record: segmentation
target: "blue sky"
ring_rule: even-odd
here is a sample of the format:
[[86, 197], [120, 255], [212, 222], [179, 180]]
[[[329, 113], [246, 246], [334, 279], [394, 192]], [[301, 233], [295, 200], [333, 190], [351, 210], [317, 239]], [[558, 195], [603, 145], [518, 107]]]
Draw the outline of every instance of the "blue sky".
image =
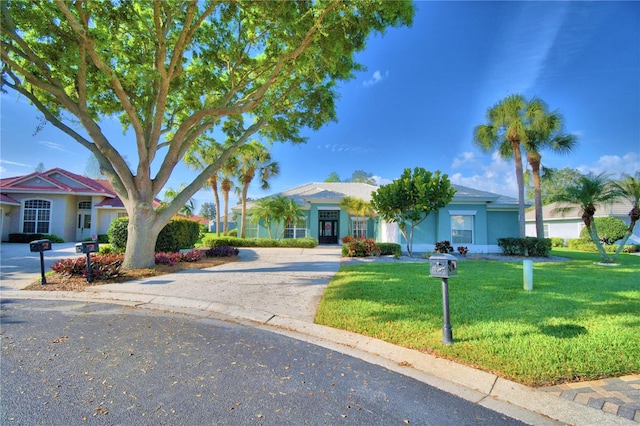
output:
[[[633, 173], [640, 170], [640, 2], [419, 2], [412, 28], [391, 29], [383, 36], [372, 37], [358, 59], [368, 69], [340, 86], [337, 107], [338, 122], [328, 124], [318, 132], [305, 131], [308, 141], [305, 145], [276, 144], [272, 148], [272, 155], [281, 165], [281, 174], [272, 181], [269, 193], [252, 187], [249, 196], [257, 198], [305, 183], [325, 180], [333, 170], [343, 178], [349, 178], [355, 169], [373, 173], [382, 185], [396, 179], [405, 168], [422, 167], [447, 173], [453, 183], [516, 197], [514, 163], [500, 159], [494, 154], [484, 154], [472, 144], [473, 127], [484, 123], [487, 109], [510, 94], [519, 93], [528, 97], [537, 96], [564, 115], [567, 132], [578, 135], [579, 144], [572, 155], [560, 156], [543, 152], [543, 164], [550, 167], [572, 167], [584, 172]], [[2, 178], [30, 173], [40, 161], [48, 168], [60, 167], [82, 175], [90, 153], [51, 125], [34, 135], [38, 121], [35, 109], [11, 92], [1, 95], [0, 171]], [[137, 163], [132, 139], [124, 137], [117, 123], [105, 122], [102, 126], [132, 163]], [[194, 172], [180, 165], [167, 186], [176, 189], [196, 176]], [[198, 203], [212, 201], [211, 191], [201, 191], [194, 197]]]

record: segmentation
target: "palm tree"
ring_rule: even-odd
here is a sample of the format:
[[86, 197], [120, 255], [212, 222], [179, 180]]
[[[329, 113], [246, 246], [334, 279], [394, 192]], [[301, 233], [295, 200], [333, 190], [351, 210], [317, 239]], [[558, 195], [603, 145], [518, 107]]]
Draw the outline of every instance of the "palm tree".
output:
[[303, 222], [307, 219], [299, 205], [292, 199], [287, 197], [282, 197], [282, 201], [283, 203], [281, 207], [279, 219], [283, 222], [283, 228], [282, 233], [280, 238], [283, 238], [286, 227], [289, 222], [295, 225], [300, 222]]
[[245, 238], [246, 210], [248, 188], [255, 177], [257, 172], [260, 178], [260, 185], [261, 189], [266, 190], [270, 189], [269, 179], [279, 174], [280, 169], [278, 162], [272, 160], [271, 155], [265, 146], [256, 141], [253, 141], [239, 148], [238, 155], [238, 175], [239, 181], [242, 185], [240, 198], [241, 202], [241, 223], [239, 237]]
[[519, 213], [519, 232], [521, 237], [525, 237], [524, 206], [524, 185], [521, 146], [521, 142], [528, 140], [527, 130], [535, 127], [535, 122], [544, 114], [544, 105], [537, 97], [528, 102], [522, 95], [515, 94], [507, 97], [495, 105], [487, 111], [487, 124], [476, 126], [474, 130], [474, 141], [484, 152], [490, 152], [497, 149], [501, 157], [514, 159], [518, 189]]
[[550, 149], [553, 153], [566, 154], [570, 153], [577, 143], [577, 138], [573, 135], [562, 134], [562, 116], [557, 112], [546, 113], [546, 106], [540, 101], [544, 107], [542, 114], [534, 124], [535, 128], [526, 131], [527, 138], [522, 141], [527, 157], [527, 161], [531, 167], [534, 187], [534, 197], [536, 228], [536, 234], [538, 238], [544, 237], [544, 228], [542, 210], [541, 177], [541, 151], [546, 148]]
[[251, 208], [248, 213], [250, 222], [257, 224], [262, 220], [266, 228], [270, 239], [273, 239], [271, 228], [271, 224], [272, 216], [274, 212], [274, 197], [267, 197], [256, 201], [254, 207]]
[[353, 236], [352, 227], [352, 223], [350, 219], [351, 215], [356, 213], [358, 209], [358, 203], [359, 199], [355, 197], [351, 196], [346, 196], [341, 199], [340, 208], [347, 210], [348, 218], [348, 234]]
[[632, 204], [632, 208], [629, 214], [630, 218], [630, 224], [616, 252], [613, 256], [613, 261], [619, 255], [627, 241], [632, 234], [636, 223], [640, 218], [640, 181], [638, 178], [628, 175], [623, 175], [623, 179], [613, 183], [615, 189], [619, 192], [621, 198], [628, 200]]
[[[188, 166], [197, 170], [202, 170], [215, 162], [220, 156], [222, 152], [222, 147], [212, 139], [204, 138], [195, 143], [186, 154], [184, 160]], [[218, 189], [219, 172], [217, 171], [209, 176], [206, 187], [207, 186], [213, 190], [216, 213], [215, 217], [216, 225], [216, 235], [220, 237], [220, 199]]]
[[[596, 211], [595, 205], [611, 203], [621, 196], [619, 189], [612, 185], [608, 176], [604, 173], [597, 175], [590, 173], [581, 177], [576, 185], [567, 187], [564, 192], [559, 197], [560, 202], [579, 205], [582, 211], [582, 218], [592, 240], [597, 248], [603, 263], [612, 263], [616, 260], [609, 258], [600, 241], [597, 232], [594, 220], [594, 215]], [[571, 207], [561, 207], [556, 210], [563, 210]]]
[[224, 164], [220, 170], [222, 179], [220, 181], [220, 187], [223, 197], [224, 214], [223, 221], [223, 232], [226, 236], [228, 232], [229, 212], [229, 194], [234, 185], [233, 178], [237, 176], [237, 171], [238, 161], [237, 157], [230, 157]]

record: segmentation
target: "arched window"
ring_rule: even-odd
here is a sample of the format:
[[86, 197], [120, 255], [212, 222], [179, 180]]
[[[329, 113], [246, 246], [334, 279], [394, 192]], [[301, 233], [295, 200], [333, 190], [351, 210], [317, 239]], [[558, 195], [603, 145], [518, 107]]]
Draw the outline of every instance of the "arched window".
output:
[[50, 218], [51, 202], [44, 200], [26, 200], [24, 203], [23, 230], [24, 233], [41, 233], [46, 234], [50, 233]]

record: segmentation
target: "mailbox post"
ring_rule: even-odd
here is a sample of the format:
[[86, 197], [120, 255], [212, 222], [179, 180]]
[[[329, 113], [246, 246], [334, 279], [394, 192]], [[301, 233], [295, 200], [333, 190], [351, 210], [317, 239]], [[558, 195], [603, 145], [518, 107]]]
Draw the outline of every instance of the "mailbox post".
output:
[[51, 244], [50, 240], [46, 239], [39, 240], [35, 240], [30, 243], [30, 252], [39, 252], [40, 256], [41, 276], [41, 285], [46, 285], [46, 279], [44, 269], [44, 259], [43, 252], [46, 251], [51, 250]]
[[75, 247], [76, 249], [76, 253], [82, 253], [86, 254], [87, 276], [87, 282], [92, 282], [92, 270], [90, 258], [90, 254], [99, 251], [99, 243], [95, 241], [91, 241], [89, 242], [85, 242], [77, 243]]
[[455, 256], [448, 254], [437, 254], [429, 257], [430, 265], [430, 277], [438, 277], [442, 279], [443, 315], [443, 344], [453, 344], [452, 330], [449, 317], [448, 277], [457, 276], [457, 259]]

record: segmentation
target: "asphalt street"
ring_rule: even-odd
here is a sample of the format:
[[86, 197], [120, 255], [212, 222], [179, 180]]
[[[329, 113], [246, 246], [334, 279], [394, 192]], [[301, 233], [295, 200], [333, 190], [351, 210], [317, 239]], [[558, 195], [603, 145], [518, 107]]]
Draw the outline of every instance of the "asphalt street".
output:
[[132, 424], [141, 425], [251, 424], [272, 425], [295, 424], [326, 425], [335, 424], [388, 425], [514, 425], [523, 423], [400, 374], [332, 350], [279, 334], [214, 319], [128, 307], [113, 304], [66, 301], [3, 299], [0, 311], [1, 362], [0, 371], [2, 378], [0, 423], [20, 425]]

